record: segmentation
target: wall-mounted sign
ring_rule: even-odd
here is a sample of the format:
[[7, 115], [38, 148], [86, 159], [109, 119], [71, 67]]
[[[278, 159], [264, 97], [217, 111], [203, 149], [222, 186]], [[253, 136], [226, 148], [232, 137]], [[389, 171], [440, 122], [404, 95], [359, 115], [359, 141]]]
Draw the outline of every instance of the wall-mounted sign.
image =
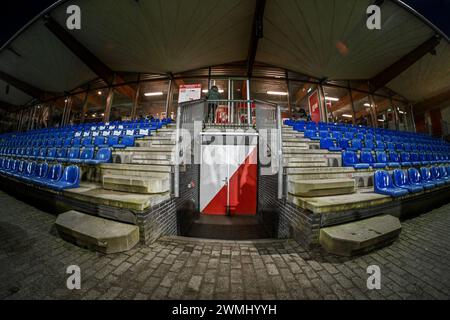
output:
[[201, 98], [201, 94], [202, 88], [201, 84], [193, 84], [189, 85], [180, 85], [179, 90], [179, 94], [178, 103], [180, 103], [190, 101], [198, 100]]
[[321, 121], [320, 110], [319, 106], [319, 102], [318, 91], [316, 90], [315, 92], [311, 94], [308, 98], [309, 104], [309, 108], [311, 119], [312, 121], [317, 123]]

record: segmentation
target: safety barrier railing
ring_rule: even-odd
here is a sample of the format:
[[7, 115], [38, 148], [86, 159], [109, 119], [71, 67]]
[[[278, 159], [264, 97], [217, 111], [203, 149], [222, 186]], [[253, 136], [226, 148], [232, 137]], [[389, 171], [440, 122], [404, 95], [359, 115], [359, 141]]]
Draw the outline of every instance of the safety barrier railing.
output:
[[202, 99], [178, 104], [177, 119], [174, 173], [174, 185], [173, 192], [176, 198], [180, 196], [179, 181], [180, 166], [186, 164], [200, 164], [201, 132], [206, 125], [245, 128], [253, 127], [259, 131], [259, 138], [260, 162], [262, 166], [262, 174], [267, 175], [278, 174], [278, 198], [283, 198], [283, 166], [282, 143], [282, 127], [281, 110], [278, 105], [260, 100], [206, 100]]

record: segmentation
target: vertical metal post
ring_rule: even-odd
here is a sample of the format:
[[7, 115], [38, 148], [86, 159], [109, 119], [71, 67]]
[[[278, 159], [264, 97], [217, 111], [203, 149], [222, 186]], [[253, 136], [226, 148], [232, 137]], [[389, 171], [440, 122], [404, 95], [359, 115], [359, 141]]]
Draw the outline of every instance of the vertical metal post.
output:
[[277, 149], [278, 157], [278, 199], [282, 199], [283, 197], [283, 176], [284, 172], [283, 163], [283, 151], [282, 130], [282, 126], [281, 107], [278, 105], [276, 110], [277, 114], [277, 120], [278, 150]]
[[413, 109], [413, 106], [414, 105], [410, 104], [410, 110], [411, 120], [413, 127], [414, 132], [417, 132], [415, 121], [414, 113]]
[[351, 104], [352, 120], [352, 124], [355, 125], [356, 123], [356, 114], [354, 104], [353, 96], [351, 86], [350, 87], [350, 83], [348, 80], [348, 90], [350, 98]]
[[180, 155], [180, 146], [181, 140], [180, 142], [181, 128], [181, 106], [178, 106], [177, 112], [176, 125], [176, 137], [175, 154], [174, 161], [175, 159], [174, 168], [174, 195], [177, 199], [180, 196], [179, 191], [179, 182], [180, 184], [179, 177]]
[[21, 130], [21, 126], [23, 117], [23, 108], [20, 112], [19, 118], [18, 120], [17, 131], [20, 131]]
[[88, 101], [89, 91], [86, 91], [85, 98], [83, 102], [82, 111], [80, 122], [83, 123], [85, 122], [85, 114], [87, 113], [88, 105]]
[[110, 114], [114, 96], [114, 88], [112, 87], [110, 87], [108, 93], [104, 115], [104, 119], [102, 120], [106, 123], [109, 122], [110, 118]]
[[377, 116], [375, 103], [372, 94], [369, 94], [370, 111], [372, 116], [373, 121], [372, 122], [372, 126], [375, 128], [379, 127], [378, 126], [378, 118]]
[[133, 105], [131, 113], [131, 120], [136, 120], [137, 118], [137, 109], [139, 102], [140, 92], [141, 88], [141, 84], [139, 83], [138, 82], [133, 102]]
[[325, 103], [325, 98], [322, 86], [321, 84], [318, 84], [318, 90], [317, 88], [319, 104], [319, 110], [322, 123], [323, 122], [327, 122], [326, 115], [324, 111]]
[[166, 106], [165, 110], [166, 114], [166, 118], [170, 117], [168, 116], [170, 100], [172, 95], [172, 80], [169, 80], [167, 96], [166, 102]]
[[248, 121], [248, 125], [251, 126], [252, 122], [252, 113], [251, 106], [250, 89], [250, 79], [247, 79], [247, 87], [246, 85], [247, 93], [247, 105]]

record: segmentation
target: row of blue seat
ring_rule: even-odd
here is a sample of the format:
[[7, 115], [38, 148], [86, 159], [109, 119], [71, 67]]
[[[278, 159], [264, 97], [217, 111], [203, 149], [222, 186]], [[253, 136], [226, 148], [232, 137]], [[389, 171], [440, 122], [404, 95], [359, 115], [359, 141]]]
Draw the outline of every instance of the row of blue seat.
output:
[[11, 159], [21, 159], [42, 160], [55, 162], [84, 164], [91, 165], [98, 165], [104, 163], [110, 163], [112, 159], [112, 153], [110, 148], [100, 148], [96, 153], [94, 147], [87, 147], [82, 149], [78, 147], [73, 147], [71, 148], [59, 148], [61, 149], [53, 148], [34, 149], [31, 154], [26, 153], [22, 154], [19, 153], [15, 154], [0, 154], [0, 156], [5, 156]]
[[356, 126], [338, 123], [320, 123], [290, 120], [285, 120], [285, 124], [300, 132], [305, 132], [305, 136], [310, 136], [314, 139], [325, 138], [331, 138], [338, 139], [345, 138], [349, 140], [355, 139], [388, 142], [395, 142], [419, 144], [429, 144], [434, 145], [449, 146], [449, 144], [440, 139], [432, 137], [426, 134], [392, 130], [380, 128], [374, 128], [362, 126]]
[[80, 184], [80, 168], [74, 165], [68, 166], [65, 168], [60, 164], [50, 165], [46, 163], [42, 163], [30, 162], [0, 158], [0, 175], [7, 177], [11, 177], [27, 183], [59, 191], [67, 189], [78, 188]]
[[428, 153], [426, 154], [408, 153], [404, 152], [400, 154], [393, 152], [387, 153], [383, 151], [376, 152], [375, 155], [370, 151], [364, 151], [360, 152], [360, 157], [356, 152], [350, 151], [344, 151], [342, 154], [342, 163], [344, 167], [352, 167], [356, 169], [368, 169], [370, 168], [377, 169], [389, 167], [393, 168], [415, 166], [439, 164], [445, 164], [450, 163], [449, 157], [445, 156], [439, 157], [433, 154]]
[[394, 170], [392, 177], [388, 171], [382, 170], [376, 171], [374, 175], [374, 191], [377, 193], [394, 197], [404, 196], [410, 193], [415, 193], [443, 186], [450, 183], [450, 166], [445, 167], [443, 166], [429, 168], [425, 167], [420, 168], [420, 172], [414, 168], [409, 168], [406, 173], [401, 169]]
[[29, 146], [25, 146], [8, 143], [6, 146], [0, 146], [0, 154], [3, 153], [8, 154], [8, 152], [14, 152], [18, 149], [48, 148], [75, 147], [96, 147], [103, 148], [108, 147], [120, 149], [131, 147], [135, 146], [135, 138], [131, 136], [109, 136], [108, 138], [99, 136], [95, 138], [81, 138], [67, 139], [63, 141], [59, 140], [49, 140], [45, 142], [41, 143], [32, 144]]
[[336, 141], [331, 138], [319, 138], [317, 139], [304, 136], [313, 140], [320, 140], [320, 149], [326, 149], [330, 151], [339, 151], [344, 150], [355, 151], [366, 150], [405, 151], [409, 152], [414, 151], [426, 151], [441, 152], [450, 153], [450, 147], [424, 144], [402, 143], [395, 143], [391, 142], [385, 143], [381, 141], [376, 141], [374, 142], [370, 140], [365, 141], [358, 139], [349, 140], [344, 138], [336, 140]]

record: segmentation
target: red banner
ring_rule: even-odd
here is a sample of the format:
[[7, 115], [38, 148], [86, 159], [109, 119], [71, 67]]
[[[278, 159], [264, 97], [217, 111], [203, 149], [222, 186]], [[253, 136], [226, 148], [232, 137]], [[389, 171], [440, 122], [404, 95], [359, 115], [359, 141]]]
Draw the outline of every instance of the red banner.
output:
[[319, 101], [318, 92], [316, 91], [308, 97], [310, 114], [311, 118], [312, 121], [317, 123], [321, 121], [320, 110], [319, 105]]

